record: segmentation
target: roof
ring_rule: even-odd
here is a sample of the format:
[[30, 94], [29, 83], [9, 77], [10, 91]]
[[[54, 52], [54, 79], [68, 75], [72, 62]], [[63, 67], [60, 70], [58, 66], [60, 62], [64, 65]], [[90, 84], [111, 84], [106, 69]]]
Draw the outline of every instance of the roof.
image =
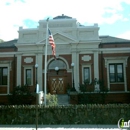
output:
[[54, 17], [53, 19], [72, 19], [72, 17], [67, 16], [63, 14], [62, 15]]
[[122, 43], [130, 43], [130, 40], [119, 38], [111, 36], [99, 36], [99, 37], [101, 40], [101, 44], [108, 43], [117, 43], [115, 44]]
[[18, 42], [17, 41], [17, 39], [13, 39], [15, 40], [8, 41], [1, 43], [0, 44], [0, 48], [6, 48], [15, 47], [14, 43]]

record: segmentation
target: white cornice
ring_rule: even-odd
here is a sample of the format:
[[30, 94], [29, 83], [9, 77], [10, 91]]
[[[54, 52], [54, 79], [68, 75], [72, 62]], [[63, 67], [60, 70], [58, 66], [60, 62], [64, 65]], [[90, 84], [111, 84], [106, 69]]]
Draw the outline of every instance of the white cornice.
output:
[[98, 40], [80, 40], [79, 42], [80, 44], [93, 43], [99, 43], [100, 45], [101, 40], [100, 39]]
[[14, 54], [15, 56], [17, 52], [1, 52], [0, 55], [0, 57], [14, 57]]
[[38, 31], [40, 29], [36, 28], [32, 28], [26, 29], [23, 28], [18, 31], [19, 32], [25, 32], [34, 31]]
[[[110, 64], [112, 60], [113, 61], [113, 60], [116, 61], [121, 62], [119, 61], [124, 61], [126, 68], [127, 66], [127, 60], [129, 56], [118, 56], [120, 57], [116, 56], [117, 57], [104, 57], [105, 61], [105, 67], [107, 67], [107, 65], [109, 62], [110, 60]], [[113, 62], [112, 62], [112, 63], [113, 63]]]
[[[49, 22], [51, 23], [55, 22], [54, 23], [56, 22], [57, 24], [57, 21], [60, 22], [73, 21], [78, 21], [74, 18], [70, 18], [72, 19], [50, 19]], [[39, 20], [39, 23], [46, 23], [46, 20]]]
[[123, 51], [129, 50], [130, 52], [130, 47], [126, 47], [128, 48], [99, 48], [99, 51], [120, 51], [125, 50]]

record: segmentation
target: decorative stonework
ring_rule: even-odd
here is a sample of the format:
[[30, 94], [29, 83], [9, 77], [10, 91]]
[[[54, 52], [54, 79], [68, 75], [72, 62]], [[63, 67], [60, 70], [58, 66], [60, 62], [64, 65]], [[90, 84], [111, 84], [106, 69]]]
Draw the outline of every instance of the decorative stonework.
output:
[[26, 57], [24, 60], [25, 63], [32, 63], [33, 62], [33, 58], [29, 57]]
[[84, 55], [82, 58], [83, 61], [90, 61], [91, 60], [91, 56], [87, 55]]
[[127, 67], [127, 63], [128, 57], [126, 56], [122, 57], [124, 56], [120, 57], [107, 57], [103, 58], [105, 59], [105, 66], [107, 69], [107, 65], [110, 63], [124, 63], [125, 67]]
[[[65, 27], [72, 27], [72, 23], [56, 23], [55, 24], [51, 24], [48, 26], [52, 28]], [[46, 25], [43, 25], [43, 28], [46, 28]]]

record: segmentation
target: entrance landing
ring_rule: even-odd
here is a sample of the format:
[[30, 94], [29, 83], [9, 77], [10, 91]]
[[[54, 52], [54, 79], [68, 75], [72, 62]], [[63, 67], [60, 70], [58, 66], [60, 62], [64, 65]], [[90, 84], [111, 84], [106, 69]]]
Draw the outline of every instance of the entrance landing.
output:
[[70, 105], [69, 102], [69, 96], [66, 94], [59, 94], [57, 95], [58, 101], [58, 105]]

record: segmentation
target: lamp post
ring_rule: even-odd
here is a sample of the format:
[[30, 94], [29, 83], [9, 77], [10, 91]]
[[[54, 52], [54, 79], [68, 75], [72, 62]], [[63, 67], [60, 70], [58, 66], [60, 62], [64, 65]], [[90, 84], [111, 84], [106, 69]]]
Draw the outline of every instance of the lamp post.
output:
[[74, 63], [71, 63], [72, 71], [72, 87], [71, 91], [76, 91], [75, 87], [74, 76]]
[[37, 130], [38, 124], [38, 85], [37, 72], [38, 64], [35, 64], [36, 74], [36, 130]]
[[60, 67], [55, 67], [55, 70], [58, 76], [59, 68]]

